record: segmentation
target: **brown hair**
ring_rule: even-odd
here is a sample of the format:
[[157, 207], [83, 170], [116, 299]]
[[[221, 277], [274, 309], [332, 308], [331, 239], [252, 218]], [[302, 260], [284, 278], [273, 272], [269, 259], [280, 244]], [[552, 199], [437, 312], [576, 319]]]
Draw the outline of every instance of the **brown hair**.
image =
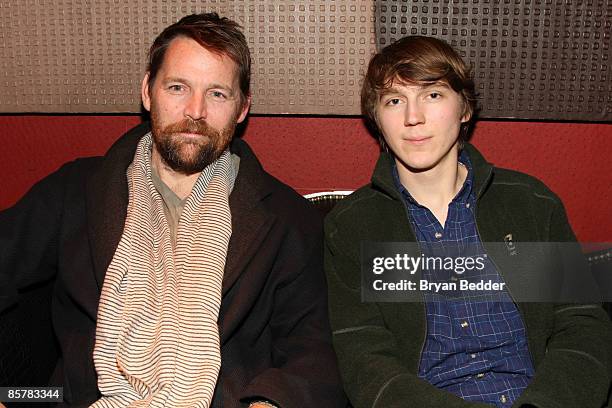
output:
[[149, 51], [147, 69], [149, 76], [148, 86], [152, 85], [163, 62], [166, 51], [171, 41], [180, 36], [191, 38], [209, 51], [219, 55], [223, 55], [229, 57], [237, 64], [242, 101], [244, 102], [249, 94], [251, 63], [250, 52], [245, 37], [241, 31], [239, 24], [225, 17], [221, 18], [217, 13], [204, 13], [185, 16], [177, 22], [164, 29], [154, 41]]
[[391, 87], [393, 83], [427, 85], [441, 81], [445, 83], [461, 95], [464, 105], [463, 116], [467, 115], [471, 119], [463, 125], [459, 136], [461, 144], [467, 137], [470, 123], [474, 116], [476, 109], [476, 102], [475, 91], [469, 68], [454, 49], [448, 44], [442, 40], [431, 37], [417, 36], [407, 36], [384, 48], [371, 59], [361, 92], [361, 105], [362, 111], [370, 125], [377, 132], [382, 148], [386, 146], [377, 123], [375, 110], [382, 91]]

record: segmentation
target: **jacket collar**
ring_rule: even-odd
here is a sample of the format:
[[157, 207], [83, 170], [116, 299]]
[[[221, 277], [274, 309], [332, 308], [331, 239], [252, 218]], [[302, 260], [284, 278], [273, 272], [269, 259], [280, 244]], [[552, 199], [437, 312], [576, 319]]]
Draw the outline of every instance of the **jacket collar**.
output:
[[222, 292], [225, 295], [233, 285], [250, 260], [254, 257], [256, 252], [262, 244], [276, 217], [266, 208], [264, 201], [274, 190], [272, 179], [263, 169], [260, 163], [246, 142], [236, 137], [230, 147], [231, 152], [239, 156], [241, 160], [238, 176], [229, 200], [232, 219], [232, 233], [228, 248]]
[[[392, 170], [394, 163], [394, 156], [390, 153], [382, 151], [377, 161], [371, 180], [372, 186], [388, 196], [396, 200], [402, 200], [401, 194], [396, 187], [393, 179]], [[471, 143], [466, 143], [464, 148], [467, 152], [471, 161], [474, 174], [474, 183], [473, 188], [477, 198], [481, 196], [489, 185], [493, 171], [493, 166], [487, 162], [480, 152]]]
[[86, 188], [87, 222], [94, 271], [99, 288], [101, 289], [106, 271], [121, 237], [126, 217], [128, 198], [128, 190], [126, 172], [133, 159], [137, 145], [141, 137], [149, 131], [148, 124], [144, 123], [132, 129], [113, 144], [102, 160], [100, 165], [88, 181]]
[[[126, 172], [133, 159], [139, 141], [150, 129], [146, 122], [132, 129], [123, 136], [112, 146], [104, 157], [99, 167], [87, 182], [86, 195], [89, 239], [92, 252], [92, 260], [98, 285], [101, 290], [105, 275], [122, 235], [126, 217], [128, 201], [128, 190]], [[232, 217], [232, 234], [229, 245], [223, 284], [223, 295], [229, 290], [250, 258], [258, 247], [275, 218], [265, 210], [262, 202], [272, 191], [270, 179], [246, 142], [235, 138], [229, 149], [240, 157], [240, 169], [230, 199], [230, 206]]]

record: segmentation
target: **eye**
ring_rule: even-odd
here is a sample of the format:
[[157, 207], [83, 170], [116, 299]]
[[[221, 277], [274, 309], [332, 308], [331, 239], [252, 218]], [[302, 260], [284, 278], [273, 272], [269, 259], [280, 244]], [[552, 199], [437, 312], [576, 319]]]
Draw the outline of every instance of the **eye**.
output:
[[168, 90], [172, 92], [177, 93], [181, 92], [185, 90], [185, 88], [183, 85], [179, 84], [172, 84], [168, 86]]
[[401, 102], [400, 98], [391, 98], [386, 101], [385, 105], [390, 106], [394, 106], [400, 104]]
[[431, 91], [428, 96], [429, 98], [434, 100], [439, 99], [443, 96], [442, 95], [440, 92], [436, 91]]
[[222, 91], [214, 90], [209, 94], [213, 97], [213, 98], [222, 100], [227, 99], [227, 96]]

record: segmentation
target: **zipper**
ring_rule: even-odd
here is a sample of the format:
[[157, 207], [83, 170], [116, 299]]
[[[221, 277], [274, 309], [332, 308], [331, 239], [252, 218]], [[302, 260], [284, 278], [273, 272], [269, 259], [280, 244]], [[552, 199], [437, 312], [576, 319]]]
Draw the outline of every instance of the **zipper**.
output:
[[[511, 291], [509, 286], [506, 285], [505, 287], [508, 294], [514, 305], [517, 309], [521, 317], [525, 331], [525, 335], [527, 342], [527, 349], [531, 363], [535, 370], [535, 363], [530, 349], [529, 340], [527, 333], [527, 327], [526, 323], [524, 319], [524, 313], [521, 312], [521, 309], [515, 299]], [[481, 235], [477, 216], [478, 204], [474, 207], [474, 218], [477, 232], [480, 240], [485, 251], [489, 252], [486, 247]], [[488, 258], [496, 269], [503, 281], [505, 282], [505, 279], [502, 270], [495, 261], [493, 257], [488, 256]], [[478, 201], [484, 188], [487, 183], [484, 183], [475, 200]], [[488, 183], [489, 176], [490, 177], [493, 170], [490, 170], [488, 175], [486, 179]]]
[[[427, 313], [424, 294], [420, 291], [422, 310], [423, 314], [422, 317], [424, 329], [421, 344], [419, 355], [418, 355], [416, 371], [417, 377], [419, 372], [421, 359], [425, 346], [427, 338], [428, 329], [427, 318]], [[407, 223], [408, 231], [411, 233], [414, 240], [413, 242], [417, 245], [419, 254], [422, 254], [423, 252], [420, 242], [416, 239], [416, 235], [409, 217], [407, 205], [402, 193], [398, 192], [399, 194], [399, 200], [401, 204], [404, 209], [404, 216]], [[418, 277], [422, 279], [422, 271], [420, 271]]]
[[422, 299], [421, 305], [422, 304], [423, 315], [424, 329], [422, 339], [417, 366], [416, 372], [418, 377], [419, 372], [420, 368], [420, 364], [424, 350], [427, 338], [428, 329], [427, 316], [427, 312], [426, 308], [425, 297], [423, 293], [419, 293]]
[[[421, 290], [420, 293], [422, 309], [423, 314], [422, 317], [424, 330], [423, 333], [420, 350], [417, 363], [416, 371], [417, 377], [419, 373], [421, 359], [423, 354], [427, 338], [428, 329], [427, 316], [426, 301], [424, 293]], [[409, 219], [405, 202], [402, 197], [402, 202], [405, 210], [406, 218], [408, 222], [408, 227], [414, 238], [414, 242], [416, 243], [419, 250], [419, 254], [422, 254], [423, 252], [421, 244], [416, 238], [416, 234]], [[422, 277], [422, 269], [418, 276], [420, 280]]]

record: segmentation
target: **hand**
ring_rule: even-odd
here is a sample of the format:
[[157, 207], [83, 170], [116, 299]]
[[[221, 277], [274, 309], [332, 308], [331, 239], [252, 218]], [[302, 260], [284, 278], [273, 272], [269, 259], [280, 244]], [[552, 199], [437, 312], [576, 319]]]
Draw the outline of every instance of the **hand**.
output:
[[274, 404], [266, 402], [254, 402], [249, 405], [249, 408], [278, 408]]

